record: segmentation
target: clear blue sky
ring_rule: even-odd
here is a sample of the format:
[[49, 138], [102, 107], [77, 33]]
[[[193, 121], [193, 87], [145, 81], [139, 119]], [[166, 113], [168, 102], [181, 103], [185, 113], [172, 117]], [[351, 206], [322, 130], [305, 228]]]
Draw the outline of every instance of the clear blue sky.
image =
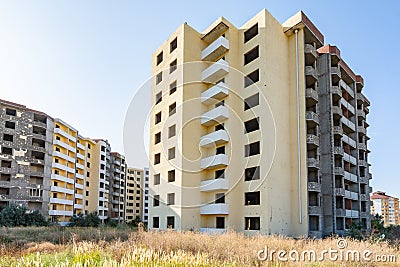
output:
[[372, 170], [374, 179], [372, 183], [374, 190], [382, 190], [400, 196], [399, 156], [400, 140], [397, 136], [400, 131], [399, 110], [400, 89], [398, 85], [400, 56], [398, 50], [400, 39], [398, 31], [400, 24], [400, 5], [398, 1], [287, 1], [283, 0], [271, 1], [151, 1], [107, 1], [103, 0], [67, 1], [0, 0], [0, 98], [24, 104], [32, 108], [44, 111], [53, 116], [62, 118], [81, 131], [84, 136], [109, 138], [114, 150], [123, 151], [122, 136], [125, 113], [136, 89], [149, 78], [151, 71], [151, 54], [180, 24], [187, 22], [193, 27], [201, 31], [221, 15], [239, 26], [266, 7], [281, 23], [300, 10], [304, 11], [325, 36], [326, 43], [337, 45], [341, 50], [342, 56], [353, 69], [365, 78], [365, 93], [372, 103], [368, 120], [371, 125], [369, 129]]

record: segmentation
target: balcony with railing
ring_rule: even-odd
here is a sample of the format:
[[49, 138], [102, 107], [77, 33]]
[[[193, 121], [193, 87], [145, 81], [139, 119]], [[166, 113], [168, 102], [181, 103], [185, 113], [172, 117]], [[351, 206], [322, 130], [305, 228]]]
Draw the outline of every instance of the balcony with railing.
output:
[[212, 147], [220, 145], [225, 143], [229, 141], [229, 137], [227, 131], [222, 129], [208, 134], [201, 137], [200, 142], [200, 146], [203, 147]]
[[349, 181], [356, 183], [357, 183], [357, 175], [351, 173], [347, 171], [344, 171], [344, 178]]
[[308, 182], [308, 191], [320, 192], [321, 190], [321, 184], [320, 184], [316, 182]]
[[221, 59], [211, 65], [202, 72], [201, 76], [201, 80], [204, 82], [211, 83], [219, 80], [229, 73], [229, 64], [225, 60]]
[[313, 147], [315, 147], [319, 146], [319, 137], [313, 134], [307, 134], [306, 139], [307, 144]]
[[203, 206], [200, 207], [200, 214], [203, 215], [228, 215], [229, 213], [229, 205], [225, 203], [215, 203], [211, 204], [207, 204]]
[[319, 169], [319, 163], [318, 159], [314, 158], [307, 158], [307, 166], [308, 168], [312, 168]]
[[200, 228], [200, 233], [205, 234], [214, 235], [218, 235], [222, 234], [227, 233], [227, 229], [217, 228]]
[[202, 60], [205, 61], [214, 61], [224, 55], [229, 49], [229, 41], [225, 37], [221, 36], [218, 38], [204, 49], [202, 52]]
[[201, 100], [203, 104], [210, 105], [216, 102], [217, 101], [221, 100], [227, 96], [228, 96], [229, 92], [228, 86], [225, 83], [221, 82], [213, 86], [201, 94]]
[[358, 218], [359, 216], [359, 211], [355, 210], [350, 210], [346, 209], [346, 217], [351, 218]]
[[228, 155], [224, 154], [217, 154], [219, 155], [215, 155], [205, 158], [201, 159], [201, 168], [204, 169], [210, 169], [214, 168], [223, 167], [227, 166], [229, 162], [229, 158]]
[[201, 124], [205, 126], [210, 126], [214, 124], [220, 123], [225, 120], [229, 118], [229, 111], [227, 107], [223, 106], [219, 106], [205, 113], [201, 116]]
[[335, 195], [338, 196], [343, 196], [344, 198], [345, 194], [345, 189], [343, 188], [335, 188]]
[[306, 88], [306, 98], [312, 100], [314, 104], [315, 103], [318, 102], [318, 92], [313, 88]]
[[229, 188], [229, 182], [227, 179], [221, 178], [217, 178], [219, 179], [214, 179], [202, 181], [200, 185], [200, 191], [203, 192], [215, 191], [222, 190], [228, 190]]

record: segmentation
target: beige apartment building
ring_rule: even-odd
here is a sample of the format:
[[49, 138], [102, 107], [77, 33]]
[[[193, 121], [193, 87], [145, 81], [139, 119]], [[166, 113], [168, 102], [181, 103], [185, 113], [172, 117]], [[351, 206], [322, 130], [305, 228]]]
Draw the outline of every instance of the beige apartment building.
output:
[[263, 10], [239, 28], [221, 16], [202, 33], [184, 23], [152, 55], [152, 108], [150, 116], [150, 135], [149, 229], [197, 230], [201, 232], [223, 233], [229, 228], [248, 234], [271, 234], [323, 236], [333, 233], [344, 234], [353, 222], [361, 222], [369, 228], [369, 171], [366, 129], [368, 125], [365, 120], [369, 103], [362, 93], [363, 79], [348, 67], [336, 47], [325, 45], [323, 36], [312, 22], [301, 11], [281, 25], [267, 10]]
[[371, 208], [371, 214], [374, 215], [378, 214], [378, 215], [382, 216], [382, 221], [383, 219], [384, 226], [396, 225], [400, 225], [400, 219], [399, 198], [388, 195], [384, 192], [378, 191], [371, 194], [370, 198], [372, 203]]
[[144, 173], [143, 169], [133, 168], [128, 167], [126, 175], [126, 197], [125, 222], [131, 222], [138, 217], [143, 221], [143, 197], [144, 193], [142, 189], [142, 185], [143, 181]]
[[110, 183], [109, 187], [111, 192], [109, 192], [110, 196], [109, 210], [110, 218], [122, 222], [125, 220], [125, 215], [126, 193], [125, 189], [126, 185], [126, 174], [127, 168], [124, 156], [117, 152], [111, 152], [110, 171]]

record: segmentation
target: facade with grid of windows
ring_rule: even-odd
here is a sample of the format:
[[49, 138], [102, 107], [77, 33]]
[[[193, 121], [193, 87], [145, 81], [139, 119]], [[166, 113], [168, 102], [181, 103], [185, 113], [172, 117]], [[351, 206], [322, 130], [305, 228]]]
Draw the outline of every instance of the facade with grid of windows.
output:
[[324, 37], [310, 20], [301, 11], [282, 24], [264, 9], [238, 29], [222, 16], [201, 33], [184, 23], [154, 52], [152, 59], [152, 107], [150, 117], [150, 137], [149, 228], [156, 229], [198, 230], [202, 232], [223, 233], [229, 228], [249, 234], [273, 234], [322, 236], [333, 233], [342, 234], [355, 222], [362, 222], [366, 229], [370, 227], [369, 210], [369, 171], [366, 127], [369, 102], [362, 93], [363, 79], [349, 68], [336, 47], [324, 44]]

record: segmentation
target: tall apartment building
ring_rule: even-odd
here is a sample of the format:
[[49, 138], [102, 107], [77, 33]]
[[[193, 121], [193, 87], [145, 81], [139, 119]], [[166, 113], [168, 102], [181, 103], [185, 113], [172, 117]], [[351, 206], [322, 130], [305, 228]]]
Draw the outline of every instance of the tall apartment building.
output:
[[370, 198], [372, 203], [371, 210], [371, 214], [373, 215], [377, 214], [381, 216], [384, 224], [384, 226], [396, 225], [400, 224], [399, 198], [387, 195], [386, 196], [386, 192], [378, 191], [371, 194]]
[[53, 125], [53, 119], [44, 113], [27, 108], [26, 106], [2, 100], [0, 100], [0, 147], [1, 151], [0, 158], [1, 163], [0, 170], [0, 208], [12, 202], [24, 205], [31, 210], [38, 210], [46, 217], [48, 213], [50, 185]]
[[111, 152], [111, 157], [110, 166], [111, 164], [110, 173], [110, 195], [109, 212], [110, 218], [121, 222], [125, 220], [125, 215], [126, 191], [125, 189], [126, 185], [126, 174], [127, 168], [125, 160], [125, 157], [117, 152]]
[[324, 36], [301, 11], [281, 25], [267, 10], [263, 10], [238, 29], [222, 16], [201, 33], [184, 23], [153, 54], [152, 71], [154, 78], [152, 85], [152, 103], [150, 133], [150, 198], [149, 227], [155, 229], [199, 230], [203, 232], [224, 232], [229, 227], [247, 234], [276, 234], [321, 236], [333, 233], [342, 234], [354, 222], [361, 222], [369, 228], [369, 170], [365, 116], [368, 112], [368, 101], [362, 93], [363, 79], [352, 71], [341, 57], [337, 47], [324, 44]]
[[143, 221], [143, 196], [142, 183], [144, 174], [143, 169], [140, 169], [128, 167], [127, 169], [126, 188], [126, 200], [125, 221], [130, 222], [134, 220], [138, 217]]

